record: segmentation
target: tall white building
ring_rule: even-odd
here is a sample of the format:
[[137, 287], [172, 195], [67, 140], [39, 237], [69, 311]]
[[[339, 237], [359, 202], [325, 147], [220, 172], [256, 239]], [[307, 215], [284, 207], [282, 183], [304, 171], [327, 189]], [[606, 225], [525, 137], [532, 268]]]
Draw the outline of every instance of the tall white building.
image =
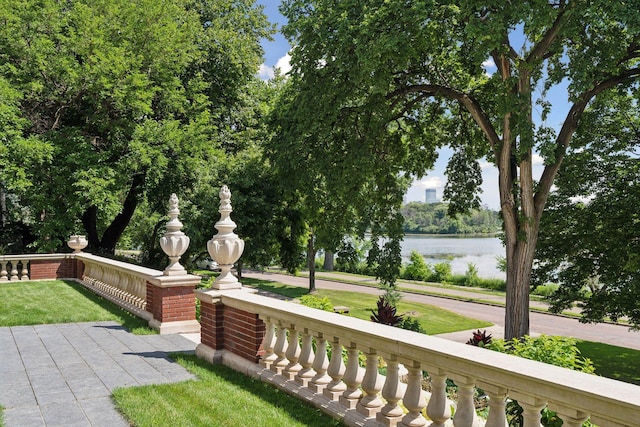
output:
[[426, 189], [425, 192], [425, 202], [428, 203], [436, 203], [438, 202], [436, 189]]

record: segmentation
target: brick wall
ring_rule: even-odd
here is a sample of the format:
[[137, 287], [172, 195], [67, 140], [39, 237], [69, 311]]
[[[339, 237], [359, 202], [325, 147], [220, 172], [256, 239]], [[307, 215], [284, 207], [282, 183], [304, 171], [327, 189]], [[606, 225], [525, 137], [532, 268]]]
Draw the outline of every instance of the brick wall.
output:
[[201, 335], [201, 343], [215, 350], [220, 350], [224, 348], [224, 311], [225, 307], [220, 303], [206, 303], [201, 301], [200, 313]]
[[82, 261], [74, 259], [59, 259], [55, 260], [44, 259], [40, 260], [30, 260], [30, 279], [33, 280], [50, 279], [73, 278], [81, 278], [84, 267]]
[[224, 309], [223, 315], [224, 319], [224, 340], [223, 344], [225, 349], [255, 363], [259, 362], [259, 357], [257, 353], [264, 337], [266, 329], [264, 324], [257, 314], [250, 313], [227, 306]]
[[194, 294], [195, 286], [157, 287], [147, 282], [146, 290], [147, 298], [147, 310], [153, 314], [153, 318], [161, 322], [186, 321], [196, 319], [195, 306], [195, 296]]

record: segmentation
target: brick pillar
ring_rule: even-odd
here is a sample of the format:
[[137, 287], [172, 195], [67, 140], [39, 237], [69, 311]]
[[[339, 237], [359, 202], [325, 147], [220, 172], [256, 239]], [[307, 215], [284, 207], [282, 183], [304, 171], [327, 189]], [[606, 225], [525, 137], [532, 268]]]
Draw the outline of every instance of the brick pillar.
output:
[[146, 292], [147, 311], [153, 315], [153, 320], [150, 321], [150, 326], [159, 330], [161, 334], [166, 333], [199, 333], [200, 327], [196, 319], [195, 288], [200, 280], [200, 276], [188, 275], [181, 276], [159, 276], [147, 281]]
[[201, 335], [201, 343], [209, 347], [214, 350], [222, 350], [224, 347], [224, 305], [218, 300], [205, 301], [201, 300], [200, 313]]
[[259, 361], [258, 351], [263, 340], [266, 330], [264, 322], [255, 313], [251, 313], [231, 307], [225, 307], [223, 315], [224, 319], [224, 348], [229, 351], [250, 361], [256, 363]]

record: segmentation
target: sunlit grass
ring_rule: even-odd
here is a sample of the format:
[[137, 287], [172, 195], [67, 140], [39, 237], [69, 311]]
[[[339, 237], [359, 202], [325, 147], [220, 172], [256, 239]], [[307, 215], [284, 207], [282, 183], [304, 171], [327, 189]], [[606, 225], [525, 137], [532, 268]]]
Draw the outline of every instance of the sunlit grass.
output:
[[598, 375], [638, 385], [640, 385], [640, 351], [596, 342], [584, 341], [578, 341], [576, 344], [583, 356], [591, 359], [595, 367], [595, 373]]
[[[432, 335], [482, 328], [490, 326], [490, 322], [472, 319], [435, 306], [401, 300], [397, 307], [397, 312], [417, 319], [427, 334]], [[346, 306], [350, 308], [349, 316], [370, 321], [371, 309], [375, 309], [378, 296], [355, 292], [319, 289], [316, 294], [321, 297], [327, 296], [334, 306]], [[292, 298], [297, 298], [308, 293], [308, 289], [300, 287], [291, 286], [273, 282], [258, 280], [243, 279], [242, 282], [246, 285], [255, 287]]]
[[322, 427], [341, 426], [341, 423], [300, 400], [287, 394], [264, 382], [247, 376], [223, 365], [211, 365], [192, 356], [179, 355], [175, 357], [179, 363], [197, 376], [198, 380], [187, 381], [179, 383], [116, 389], [113, 394], [117, 407], [133, 425], [138, 427], [155, 426], [278, 426], [296, 427], [301, 426]]
[[112, 303], [95, 294], [78, 283], [71, 281], [54, 280], [54, 281], [11, 282], [0, 285], [0, 326], [8, 326], [105, 321], [113, 320], [119, 323], [129, 330], [137, 334], [156, 333], [148, 326], [146, 321], [131, 314]]

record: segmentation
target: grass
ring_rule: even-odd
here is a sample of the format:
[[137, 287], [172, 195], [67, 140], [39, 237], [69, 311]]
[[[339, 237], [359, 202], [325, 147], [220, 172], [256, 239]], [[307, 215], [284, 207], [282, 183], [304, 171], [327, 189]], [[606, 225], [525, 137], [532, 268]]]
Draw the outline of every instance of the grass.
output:
[[[417, 319], [428, 335], [432, 335], [488, 327], [492, 323], [469, 318], [431, 305], [401, 301], [396, 309], [399, 314], [406, 314]], [[369, 320], [371, 315], [370, 309], [375, 309], [378, 296], [354, 292], [330, 290], [316, 290], [319, 297], [328, 297], [334, 305], [346, 306], [350, 308], [349, 316]], [[243, 284], [292, 298], [297, 298], [308, 293], [306, 288], [291, 286], [273, 282], [242, 278]]]
[[175, 355], [177, 362], [196, 375], [199, 379], [173, 384], [155, 385], [115, 389], [113, 395], [118, 408], [132, 424], [138, 427], [153, 426], [242, 426], [246, 425], [259, 426], [302, 426], [319, 427], [342, 426], [341, 422], [332, 418], [313, 407], [277, 389], [271, 385], [237, 372], [223, 365], [212, 365], [193, 356]]
[[593, 362], [596, 374], [602, 376], [638, 385], [640, 385], [640, 351], [601, 343], [586, 341], [578, 341], [576, 345], [580, 351], [582, 356], [589, 358]]
[[121, 324], [126, 328], [136, 334], [151, 334], [156, 332], [149, 328], [146, 321], [131, 314], [112, 303], [95, 294], [78, 283], [71, 281], [54, 280], [54, 281], [14, 282], [5, 283], [0, 286], [0, 326], [8, 326], [105, 321], [112, 320]]

